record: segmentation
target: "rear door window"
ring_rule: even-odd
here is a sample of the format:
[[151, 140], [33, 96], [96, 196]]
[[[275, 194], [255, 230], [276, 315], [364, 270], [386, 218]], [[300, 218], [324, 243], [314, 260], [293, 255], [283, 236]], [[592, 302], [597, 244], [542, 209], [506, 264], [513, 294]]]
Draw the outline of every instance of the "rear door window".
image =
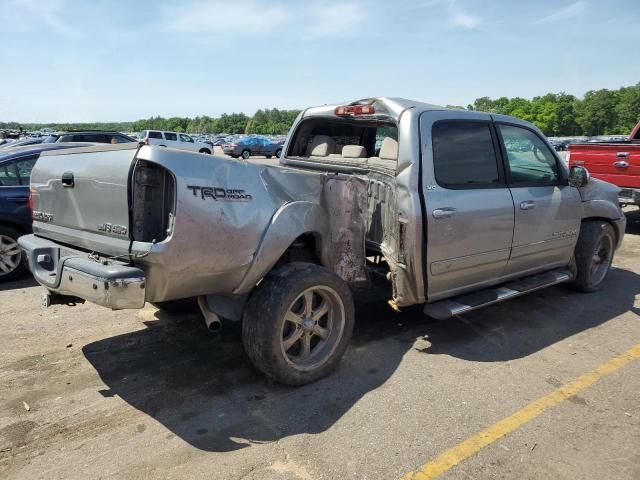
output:
[[440, 121], [434, 125], [432, 130], [434, 171], [437, 183], [446, 188], [491, 188], [497, 187], [501, 184], [497, 157], [489, 122], [467, 121]]
[[38, 158], [37, 154], [36, 156], [27, 157], [16, 161], [16, 166], [18, 173], [18, 175], [22, 185], [29, 185], [30, 178], [31, 172]]
[[176, 133], [168, 132], [164, 132], [165, 139], [169, 141], [177, 141], [177, 135]]
[[15, 165], [14, 161], [9, 161], [4, 163], [0, 164], [0, 186], [19, 186], [20, 182]]
[[148, 136], [148, 138], [157, 139], [163, 139], [162, 133], [158, 131], [149, 131]]
[[103, 143], [107, 143], [106, 136], [103, 134], [97, 134], [91, 133], [93, 134], [78, 134], [74, 135], [73, 140], [75, 142], [88, 142]]

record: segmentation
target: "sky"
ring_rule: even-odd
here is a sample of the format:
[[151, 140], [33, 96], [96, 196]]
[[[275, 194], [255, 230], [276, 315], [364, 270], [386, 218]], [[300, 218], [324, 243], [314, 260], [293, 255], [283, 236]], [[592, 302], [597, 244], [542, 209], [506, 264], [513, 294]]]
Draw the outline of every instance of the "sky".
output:
[[640, 0], [538, 0], [534, 1], [480, 0], [185, 0], [181, 1], [53, 0], [0, 0], [0, 121], [59, 122], [130, 121], [151, 116], [190, 116], [242, 112], [252, 115], [258, 108], [296, 109], [375, 96], [397, 96], [443, 105], [467, 105], [479, 97], [519, 96], [527, 98], [561, 90], [581, 97], [588, 90], [634, 85], [640, 82]]

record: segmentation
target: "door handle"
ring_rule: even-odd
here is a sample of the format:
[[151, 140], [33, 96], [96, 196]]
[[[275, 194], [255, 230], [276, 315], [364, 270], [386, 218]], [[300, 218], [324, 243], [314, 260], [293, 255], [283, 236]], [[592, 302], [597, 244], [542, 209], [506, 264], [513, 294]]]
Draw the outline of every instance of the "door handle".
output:
[[613, 165], [617, 168], [627, 168], [629, 167], [629, 163], [625, 161], [615, 161]]
[[17, 203], [27, 203], [28, 201], [28, 197], [8, 197], [7, 200], [8, 202]]
[[520, 209], [523, 210], [527, 210], [534, 209], [536, 205], [537, 204], [533, 201], [529, 200], [530, 201], [522, 201], [520, 204]]
[[73, 172], [64, 172], [62, 175], [61, 180], [62, 186], [66, 188], [70, 187], [74, 187], [74, 176]]
[[628, 158], [629, 156], [629, 152], [617, 152], [616, 155], [617, 158]]
[[456, 212], [457, 210], [454, 208], [450, 207], [446, 207], [444, 208], [440, 208], [433, 210], [432, 214], [433, 218], [438, 219], [449, 218], [453, 216]]

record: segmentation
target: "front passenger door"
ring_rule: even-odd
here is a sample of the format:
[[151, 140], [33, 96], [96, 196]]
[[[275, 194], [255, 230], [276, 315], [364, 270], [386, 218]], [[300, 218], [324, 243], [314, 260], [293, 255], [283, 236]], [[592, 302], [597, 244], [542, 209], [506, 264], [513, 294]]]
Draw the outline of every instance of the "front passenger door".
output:
[[512, 253], [504, 275], [521, 274], [529, 274], [567, 265], [571, 261], [581, 222], [581, 200], [577, 189], [568, 185], [556, 156], [537, 132], [523, 125], [496, 123], [506, 163], [508, 182], [513, 198], [515, 207], [515, 223]]

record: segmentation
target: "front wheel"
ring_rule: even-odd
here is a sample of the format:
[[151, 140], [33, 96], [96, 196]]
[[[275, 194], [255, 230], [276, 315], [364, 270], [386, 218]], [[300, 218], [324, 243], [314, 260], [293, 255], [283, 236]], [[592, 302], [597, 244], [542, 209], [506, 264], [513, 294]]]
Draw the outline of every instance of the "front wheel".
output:
[[203, 148], [199, 150], [199, 153], [207, 154], [211, 154], [211, 151], [207, 149]]
[[279, 149], [277, 150], [276, 150], [275, 154], [276, 158], [280, 158], [282, 151], [283, 150]]
[[575, 260], [577, 273], [574, 284], [577, 289], [587, 293], [599, 290], [603, 285], [612, 264], [616, 242], [613, 227], [607, 222], [595, 220], [587, 220], [582, 224], [575, 252]]
[[301, 385], [313, 382], [325, 376], [335, 368], [346, 350], [352, 334], [355, 315], [352, 294], [347, 284], [337, 275], [321, 266], [308, 263], [292, 263], [282, 267], [268, 275], [252, 294], [247, 304], [243, 320], [243, 341], [247, 354], [255, 366], [264, 373], [278, 382], [289, 385]]
[[248, 150], [243, 150], [241, 153], [242, 158], [246, 160], [248, 160], [250, 157], [250, 151]]

